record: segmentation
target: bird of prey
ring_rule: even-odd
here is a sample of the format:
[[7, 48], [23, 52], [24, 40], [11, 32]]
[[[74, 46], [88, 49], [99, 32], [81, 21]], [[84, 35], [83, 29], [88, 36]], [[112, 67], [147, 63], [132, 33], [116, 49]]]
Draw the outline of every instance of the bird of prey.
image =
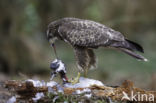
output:
[[143, 48], [138, 44], [125, 38], [121, 33], [110, 28], [104, 25], [94, 21], [81, 19], [77, 18], [64, 18], [51, 22], [48, 26], [47, 33], [47, 37], [50, 43], [54, 46], [54, 44], [55, 40], [59, 39], [69, 44], [73, 47], [79, 70], [81, 71], [82, 70], [87, 74], [88, 69], [97, 67], [96, 66], [96, 59], [93, 49], [95, 49], [99, 47], [109, 47], [118, 49], [123, 52], [139, 60], [147, 61], [147, 59], [140, 55], [135, 53], [135, 51], [144, 52]]

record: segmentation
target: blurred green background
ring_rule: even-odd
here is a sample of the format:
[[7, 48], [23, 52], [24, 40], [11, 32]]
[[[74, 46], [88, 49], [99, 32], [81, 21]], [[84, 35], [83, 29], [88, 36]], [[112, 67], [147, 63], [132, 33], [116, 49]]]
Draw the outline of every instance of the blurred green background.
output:
[[[51, 22], [57, 19], [65, 17], [74, 17], [93, 20], [101, 23], [123, 33], [127, 38], [140, 44], [144, 47], [145, 51], [144, 56], [149, 59], [149, 62], [138, 61], [123, 53], [111, 49], [101, 48], [95, 51], [98, 58], [98, 69], [96, 69], [89, 71], [89, 77], [100, 80], [108, 85], [118, 85], [125, 80], [130, 80], [134, 82], [136, 86], [147, 89], [152, 90], [156, 90], [156, 24], [156, 0], [1, 0], [0, 3], [0, 80], [13, 79], [36, 78], [47, 80], [49, 79], [50, 73], [49, 65], [51, 61], [55, 59], [54, 53], [48, 42], [46, 38], [46, 33], [47, 25]], [[72, 48], [67, 44], [61, 41], [57, 41], [56, 46], [59, 57], [64, 61], [67, 67], [68, 75], [69, 78], [76, 76], [77, 72], [75, 60]]]

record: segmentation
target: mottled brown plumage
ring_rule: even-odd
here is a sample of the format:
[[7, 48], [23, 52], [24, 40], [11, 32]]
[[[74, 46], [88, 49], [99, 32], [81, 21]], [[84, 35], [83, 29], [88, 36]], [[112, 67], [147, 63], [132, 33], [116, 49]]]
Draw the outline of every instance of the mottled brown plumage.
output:
[[124, 38], [124, 37], [121, 33], [110, 28], [105, 26], [105, 25], [89, 20], [85, 20], [76, 18], [63, 18], [50, 23], [48, 27], [47, 34], [48, 40], [52, 43], [54, 43], [55, 40], [58, 39], [62, 40], [70, 44], [74, 48], [75, 54], [77, 60], [78, 66], [81, 70], [86, 70], [92, 67], [95, 67], [96, 62], [95, 55], [93, 51], [93, 49], [100, 47], [113, 47], [119, 49], [124, 52], [138, 59], [146, 61], [148, 59], [146, 59], [142, 56], [135, 53], [134, 51], [138, 51], [143, 52], [143, 50], [141, 46], [135, 43]]

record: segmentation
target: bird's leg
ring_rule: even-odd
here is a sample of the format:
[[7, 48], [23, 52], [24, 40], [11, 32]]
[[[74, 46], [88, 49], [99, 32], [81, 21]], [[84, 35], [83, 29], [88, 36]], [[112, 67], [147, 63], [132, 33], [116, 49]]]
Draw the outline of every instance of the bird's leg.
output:
[[87, 67], [85, 70], [84, 68], [84, 77], [87, 77], [88, 69]]
[[51, 72], [51, 76], [50, 80], [54, 80], [52, 79], [56, 76], [56, 72]]
[[80, 76], [81, 76], [80, 72], [78, 72], [77, 77], [75, 79], [75, 83], [78, 83], [79, 81]]
[[70, 83], [75, 84], [79, 82], [79, 79], [81, 75], [79, 71], [76, 78], [72, 78], [71, 80], [68, 80]]

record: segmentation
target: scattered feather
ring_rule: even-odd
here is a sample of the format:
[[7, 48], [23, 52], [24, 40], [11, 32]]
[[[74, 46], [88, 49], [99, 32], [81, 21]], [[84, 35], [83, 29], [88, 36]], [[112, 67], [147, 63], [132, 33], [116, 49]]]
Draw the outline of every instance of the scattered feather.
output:
[[85, 88], [89, 87], [93, 85], [104, 86], [104, 84], [100, 81], [92, 79], [81, 77], [80, 76], [79, 83], [77, 83], [73, 85], [71, 83], [67, 83], [63, 85], [66, 87], [73, 88]]
[[46, 84], [48, 87], [52, 87], [57, 85], [58, 83], [54, 81], [49, 81], [51, 82], [47, 82]]
[[43, 96], [44, 98], [44, 94], [42, 93], [36, 93], [35, 98], [32, 98], [33, 101], [36, 102], [42, 98]]
[[15, 103], [16, 102], [16, 98], [17, 97], [13, 96], [6, 102], [9, 103]]

